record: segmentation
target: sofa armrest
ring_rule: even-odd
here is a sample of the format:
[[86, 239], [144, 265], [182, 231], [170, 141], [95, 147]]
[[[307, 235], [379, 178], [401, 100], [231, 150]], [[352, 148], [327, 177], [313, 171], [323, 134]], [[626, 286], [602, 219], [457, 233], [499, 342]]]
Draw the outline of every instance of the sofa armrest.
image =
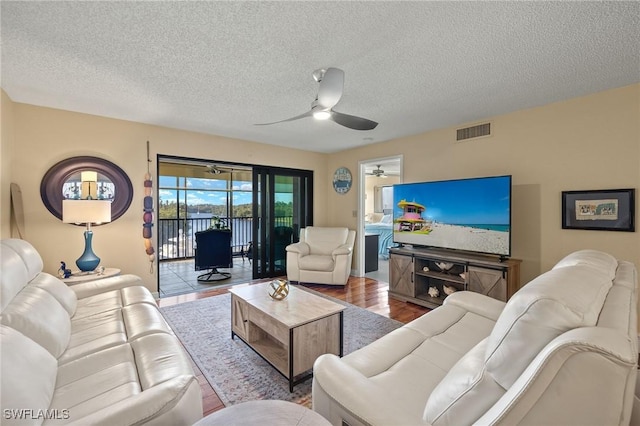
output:
[[[334, 404], [341, 406], [343, 410], [347, 410], [347, 417], [353, 417], [363, 424], [397, 425], [402, 424], [419, 424], [428, 425], [420, 418], [413, 418], [401, 407], [389, 403], [388, 397], [389, 389], [380, 387], [358, 371], [345, 364], [339, 357], [331, 354], [326, 354], [317, 358], [314, 364], [313, 373], [313, 409], [335, 424], [340, 424], [334, 419], [336, 412], [325, 404], [327, 398]], [[325, 399], [321, 404], [319, 399]]]
[[130, 397], [117, 402], [107, 407], [80, 418], [73, 418], [73, 409], [69, 411], [71, 425], [78, 426], [91, 424], [96, 426], [129, 425], [145, 424], [150, 425], [190, 425], [202, 418], [202, 396], [200, 386], [197, 380], [194, 376], [181, 375]]
[[114, 290], [118, 290], [123, 288], [135, 286], [145, 286], [141, 278], [135, 275], [129, 274], [122, 275], [106, 278], [96, 280], [78, 284], [69, 287], [75, 292], [78, 299], [84, 298], [98, 294]]
[[457, 306], [465, 310], [487, 318], [496, 321], [505, 307], [506, 303], [482, 294], [470, 291], [460, 291], [452, 294], [445, 298], [444, 304], [449, 304]]
[[337, 248], [332, 251], [332, 256], [343, 255], [348, 255], [352, 252], [352, 248], [348, 245], [344, 244], [337, 247]]
[[286, 249], [287, 252], [292, 252], [297, 253], [301, 256], [305, 256], [310, 254], [310, 248], [308, 244], [304, 242], [297, 242], [299, 243], [294, 243], [287, 246]]
[[[506, 393], [474, 424], [483, 425], [507, 425], [518, 424], [524, 418], [533, 419], [539, 424], [635, 424], [630, 422], [637, 371], [637, 346], [628, 335], [617, 330], [605, 327], [584, 327], [571, 330], [557, 337], [543, 348]], [[563, 395], [560, 403], [546, 395]]]

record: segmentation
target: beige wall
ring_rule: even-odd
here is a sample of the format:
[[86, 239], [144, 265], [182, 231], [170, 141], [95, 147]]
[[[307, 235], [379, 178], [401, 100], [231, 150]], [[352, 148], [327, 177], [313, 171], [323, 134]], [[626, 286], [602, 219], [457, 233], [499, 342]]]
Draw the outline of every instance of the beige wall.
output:
[[[512, 257], [523, 259], [521, 283], [525, 283], [552, 266], [563, 256], [574, 250], [585, 248], [600, 249], [640, 266], [640, 237], [638, 233], [573, 230], [561, 230], [561, 190], [640, 188], [640, 84], [629, 86], [549, 105], [489, 118], [492, 123], [492, 137], [465, 142], [455, 142], [455, 130], [458, 126], [341, 152], [329, 156], [329, 173], [342, 165], [354, 172], [354, 189], [360, 183], [357, 174], [359, 161], [403, 154], [403, 181], [407, 182], [508, 174], [513, 175], [513, 203], [512, 212], [513, 228]], [[328, 188], [328, 203], [342, 208], [331, 210], [327, 219], [330, 225], [357, 228], [357, 219], [351, 215], [357, 208], [357, 189], [341, 195]], [[640, 196], [636, 195], [636, 213]]]
[[[640, 188], [640, 83], [558, 103], [490, 118], [492, 137], [465, 142], [455, 142], [455, 127], [327, 155], [281, 148], [248, 142], [14, 103], [2, 96], [2, 236], [6, 238], [7, 186], [6, 169], [10, 163], [10, 179], [22, 187], [27, 237], [43, 255], [47, 271], [54, 272], [60, 260], [74, 260], [80, 254], [83, 242], [81, 229], [62, 224], [46, 210], [39, 197], [40, 180], [48, 168], [62, 159], [78, 155], [94, 155], [113, 161], [127, 172], [134, 185], [135, 194], [132, 206], [121, 219], [95, 230], [94, 248], [107, 266], [115, 266], [142, 276], [150, 289], [156, 290], [156, 275], [150, 273], [142, 242], [142, 181], [146, 168], [146, 140], [150, 141], [154, 168], [156, 153], [180, 156], [308, 169], [315, 172], [315, 224], [357, 228], [358, 190], [358, 162], [403, 154], [404, 182], [506, 174], [513, 174], [513, 257], [522, 259], [522, 283], [549, 269], [560, 257], [574, 250], [590, 247], [603, 250], [640, 265], [640, 239], [638, 233], [562, 230], [560, 224], [560, 192], [571, 189]], [[339, 166], [347, 166], [354, 174], [354, 188], [345, 195], [336, 194], [330, 184], [333, 172]]]
[[[130, 209], [115, 222], [94, 228], [93, 248], [106, 267], [119, 267], [124, 271], [141, 276], [150, 290], [157, 291], [157, 271], [151, 268], [144, 248], [142, 235], [143, 181], [147, 166], [146, 140], [150, 141], [152, 177], [156, 177], [156, 154], [162, 154], [243, 163], [278, 166], [314, 170], [314, 218], [317, 224], [326, 222], [326, 188], [329, 181], [327, 174], [327, 155], [183, 131], [17, 103], [13, 103], [15, 136], [11, 166], [11, 179], [21, 186], [25, 216], [26, 239], [31, 242], [42, 255], [46, 272], [55, 273], [62, 259], [72, 264], [82, 252], [84, 244], [82, 228], [62, 223], [45, 209], [39, 194], [40, 182], [46, 171], [60, 160], [73, 156], [86, 155], [104, 158], [120, 166], [128, 175], [134, 187], [134, 197]], [[3, 179], [2, 190], [6, 186]]]
[[6, 94], [4, 90], [0, 90], [0, 190], [0, 239], [10, 237], [10, 202], [11, 164], [13, 141], [13, 103]]

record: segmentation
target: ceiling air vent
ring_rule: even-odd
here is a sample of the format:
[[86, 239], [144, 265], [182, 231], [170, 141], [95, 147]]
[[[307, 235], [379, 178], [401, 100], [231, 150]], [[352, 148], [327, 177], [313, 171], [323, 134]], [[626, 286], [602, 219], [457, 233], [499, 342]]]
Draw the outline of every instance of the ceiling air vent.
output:
[[486, 123], [478, 125], [460, 129], [457, 130], [457, 136], [456, 140], [461, 141], [490, 135], [490, 123]]

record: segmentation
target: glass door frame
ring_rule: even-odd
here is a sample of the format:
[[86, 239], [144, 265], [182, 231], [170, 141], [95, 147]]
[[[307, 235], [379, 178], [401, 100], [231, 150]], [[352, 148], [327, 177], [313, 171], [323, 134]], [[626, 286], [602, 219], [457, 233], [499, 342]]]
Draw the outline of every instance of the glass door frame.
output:
[[[275, 258], [275, 245], [270, 237], [275, 234], [275, 206], [276, 180], [277, 176], [300, 178], [301, 182], [298, 189], [299, 197], [294, 194], [294, 199], [300, 198], [298, 219], [300, 223], [294, 224], [293, 235], [293, 242], [299, 241], [299, 229], [313, 225], [313, 171], [309, 170], [262, 166], [253, 166], [253, 239], [254, 243], [252, 253], [253, 279], [268, 278], [283, 275], [275, 269], [275, 263], [268, 260]], [[265, 226], [260, 226], [263, 222]]]

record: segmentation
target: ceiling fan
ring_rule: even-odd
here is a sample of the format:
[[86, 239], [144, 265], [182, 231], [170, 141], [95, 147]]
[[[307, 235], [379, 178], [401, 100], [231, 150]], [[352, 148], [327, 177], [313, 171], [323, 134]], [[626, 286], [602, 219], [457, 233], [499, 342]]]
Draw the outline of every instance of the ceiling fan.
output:
[[378, 124], [377, 122], [364, 118], [346, 114], [333, 110], [333, 108], [339, 101], [342, 95], [344, 83], [344, 71], [337, 68], [329, 68], [327, 69], [319, 69], [313, 72], [314, 79], [319, 83], [318, 93], [315, 100], [311, 104], [311, 109], [303, 114], [287, 119], [269, 123], [255, 124], [258, 125], [268, 125], [295, 120], [312, 116], [318, 120], [328, 119], [348, 128], [356, 130], [373, 130]]
[[372, 172], [370, 173], [366, 173], [366, 175], [371, 175], [377, 177], [381, 177], [386, 178], [387, 176], [385, 173], [385, 171], [381, 169], [381, 165], [377, 165], [377, 169], [372, 170]]

